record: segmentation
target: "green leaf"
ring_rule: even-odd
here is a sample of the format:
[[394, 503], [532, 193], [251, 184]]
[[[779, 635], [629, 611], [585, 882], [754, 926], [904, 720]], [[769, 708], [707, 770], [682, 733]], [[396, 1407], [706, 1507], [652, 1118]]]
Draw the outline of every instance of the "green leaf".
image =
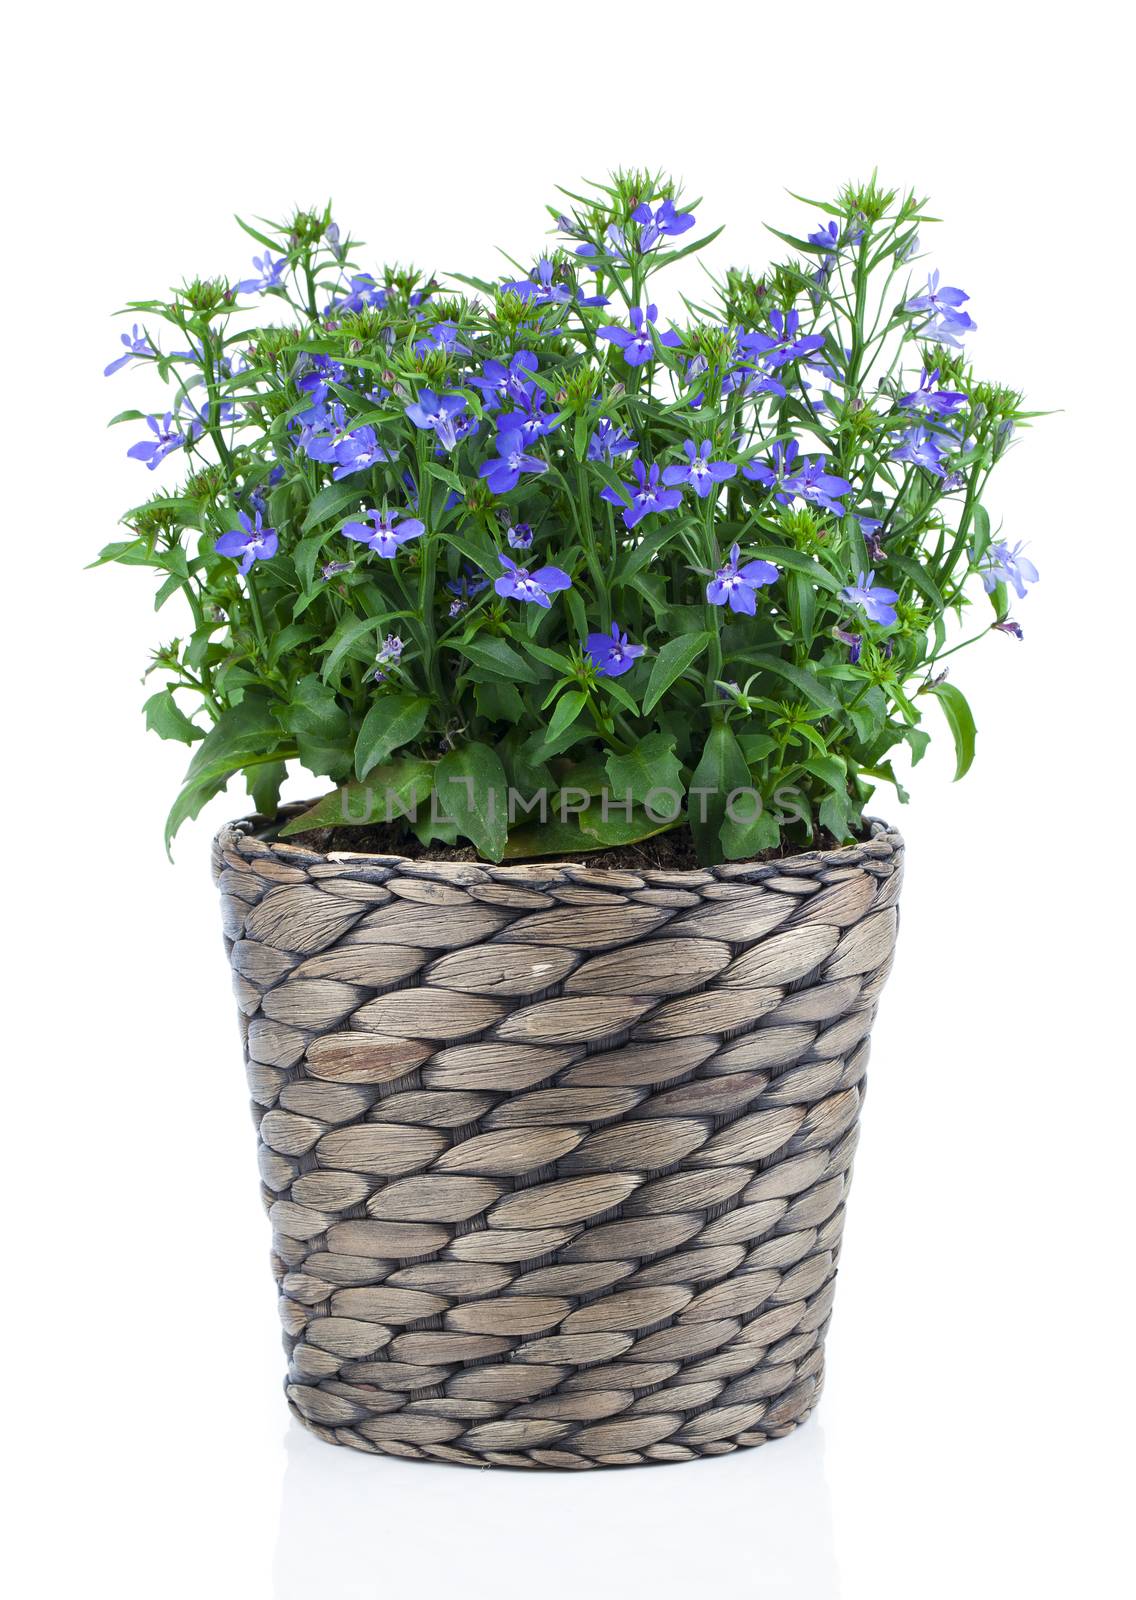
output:
[[380, 629], [388, 622], [391, 613], [385, 613], [364, 618], [345, 618], [339, 625], [325, 647], [328, 653], [320, 674], [326, 682], [330, 679], [340, 664], [368, 634]]
[[514, 684], [495, 680], [490, 682], [477, 681], [474, 685], [474, 695], [478, 713], [488, 720], [515, 725], [523, 719], [525, 714], [524, 702]]
[[649, 714], [673, 682], [681, 676], [703, 653], [709, 645], [711, 636], [707, 630], [693, 634], [681, 635], [668, 641], [661, 649], [653, 664], [643, 705], [643, 715]]
[[562, 819], [554, 807], [546, 822], [532, 824], [512, 831], [504, 850], [504, 860], [514, 860], [535, 857], [560, 857], [629, 845], [677, 827], [677, 822], [654, 820], [638, 808], [633, 808], [631, 819], [627, 818], [622, 808], [610, 809], [605, 819], [601, 800], [592, 800], [578, 813], [568, 811]]
[[301, 762], [315, 775], [341, 779], [350, 772], [350, 720], [334, 691], [315, 674], [308, 674], [294, 685], [291, 701], [277, 710], [277, 718], [283, 728], [295, 737]]
[[465, 493], [465, 485], [460, 477], [454, 472], [434, 462], [426, 462], [426, 473], [464, 497]]
[[301, 527], [301, 532], [306, 534], [319, 524], [338, 516], [350, 506], [358, 506], [363, 497], [359, 486], [341, 482], [327, 485], [316, 494], [309, 505]]
[[406, 693], [380, 694], [371, 706], [364, 720], [355, 745], [355, 772], [358, 779], [364, 779], [372, 769], [389, 758], [396, 749], [412, 740], [420, 733], [428, 718], [432, 704], [430, 698]]
[[734, 658], [758, 669], [780, 677], [791, 684], [815, 704], [829, 711], [837, 712], [841, 710], [840, 702], [833, 690], [819, 680], [813, 673], [771, 656], [748, 652]]
[[[663, 790], [682, 795], [681, 762], [674, 756], [674, 736], [655, 732], [637, 743], [633, 750], [626, 755], [610, 754], [606, 762], [606, 770], [615, 798], [622, 799], [629, 795], [635, 802], [643, 803], [652, 790]], [[657, 811], [668, 809], [661, 803], [652, 807]]]
[[460, 833], [469, 839], [481, 856], [497, 862], [502, 858], [508, 834], [508, 801], [506, 775], [499, 757], [489, 746], [475, 741], [451, 752], [439, 761], [435, 774], [435, 788], [445, 815], [454, 820]]
[[247, 787], [257, 813], [274, 818], [278, 810], [280, 790], [287, 773], [286, 763], [279, 761], [273, 761], [254, 768], [247, 775]]
[[966, 699], [959, 689], [950, 683], [944, 682], [928, 686], [924, 692], [934, 695], [940, 702], [954, 741], [956, 756], [956, 767], [954, 781], [958, 781], [969, 769], [973, 761], [975, 750], [976, 728], [972, 712]]
[[205, 737], [205, 731], [190, 720], [176, 703], [171, 690], [167, 688], [150, 697], [145, 703], [144, 710], [147, 728], [163, 738], [191, 744]]
[[412, 816], [429, 798], [433, 784], [434, 764], [420, 757], [404, 756], [391, 763], [372, 770], [367, 780], [349, 783], [325, 795], [304, 813], [288, 822], [281, 830], [281, 837], [289, 837], [310, 829], [370, 825], [398, 820], [406, 813]]
[[557, 701], [547, 728], [537, 759], [543, 759], [554, 753], [559, 742], [575, 723], [587, 703], [587, 695], [578, 690], [570, 690], [561, 694]]
[[705, 865], [718, 864], [723, 858], [722, 830], [726, 822], [726, 801], [734, 790], [751, 786], [749, 769], [733, 731], [727, 723], [717, 723], [711, 729], [689, 787], [688, 820], [700, 861]]
[[456, 642], [453, 647], [478, 667], [495, 673], [507, 680], [533, 684], [540, 681], [540, 677], [531, 664], [503, 639], [487, 634], [481, 634], [465, 642]]

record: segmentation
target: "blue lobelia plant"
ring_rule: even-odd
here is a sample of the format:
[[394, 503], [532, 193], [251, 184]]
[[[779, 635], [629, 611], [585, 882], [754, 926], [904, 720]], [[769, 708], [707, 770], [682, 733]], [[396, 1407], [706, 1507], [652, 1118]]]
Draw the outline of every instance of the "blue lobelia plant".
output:
[[[166, 836], [241, 773], [260, 812], [273, 814], [289, 761], [339, 787], [284, 831], [349, 823], [388, 824], [409, 849], [467, 842], [489, 860], [600, 850], [686, 827], [706, 864], [859, 832], [864, 803], [882, 780], [901, 790], [891, 759], [900, 745], [917, 761], [928, 743], [922, 713], [934, 701], [954, 737], [959, 777], [972, 763], [975, 727], [966, 700], [938, 664], [991, 628], [1021, 638], [1008, 601], [1038, 576], [1029, 559], [993, 531], [983, 500], [990, 474], [1027, 415], [1017, 392], [976, 378], [961, 351], [972, 323], [965, 293], [915, 269], [924, 202], [869, 184], [847, 186], [804, 237], [774, 231], [793, 254], [761, 276], [731, 269], [706, 298], [658, 309], [655, 275], [709, 244], [673, 183], [657, 174], [622, 172], [551, 213], [562, 244], [504, 283], [456, 275], [456, 288], [397, 266], [368, 274], [326, 209], [247, 231], [264, 251], [246, 280], [193, 279], [167, 299], [131, 303], [134, 326], [107, 372], [148, 365], [168, 390], [160, 412], [115, 417], [144, 430], [128, 453], [152, 471], [175, 456], [186, 476], [124, 517], [128, 535], [98, 558], [156, 569], [159, 607], [180, 596], [186, 629], [152, 658], [162, 685], [145, 703], [149, 727], [195, 748]], [[984, 617], [961, 643], [947, 629], [976, 603]]]

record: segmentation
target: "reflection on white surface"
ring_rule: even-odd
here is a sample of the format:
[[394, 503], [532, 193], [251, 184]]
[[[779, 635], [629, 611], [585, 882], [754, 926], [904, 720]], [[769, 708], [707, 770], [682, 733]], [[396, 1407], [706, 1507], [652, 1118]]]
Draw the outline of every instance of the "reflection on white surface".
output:
[[465, 1468], [376, 1457], [326, 1445], [291, 1421], [285, 1442], [286, 1458], [274, 1568], [274, 1600], [310, 1600], [317, 1592], [341, 1600], [396, 1596], [427, 1600], [450, 1595], [477, 1600], [641, 1596], [656, 1600], [716, 1593], [752, 1599], [790, 1595], [793, 1600], [835, 1600], [839, 1593], [822, 1430], [815, 1418], [780, 1442], [680, 1465], [573, 1473]]

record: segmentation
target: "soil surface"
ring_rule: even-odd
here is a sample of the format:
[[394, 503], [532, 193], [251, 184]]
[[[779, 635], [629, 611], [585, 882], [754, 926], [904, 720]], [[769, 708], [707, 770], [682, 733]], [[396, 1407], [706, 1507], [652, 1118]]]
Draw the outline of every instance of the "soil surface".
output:
[[[339, 851], [385, 855], [399, 855], [431, 862], [476, 862], [481, 859], [470, 846], [423, 846], [414, 835], [395, 825], [381, 825], [314, 829], [288, 837], [287, 843], [324, 854]], [[650, 869], [667, 871], [696, 870], [700, 867], [690, 829], [683, 826], [635, 843], [588, 853], [573, 854], [569, 859], [562, 856], [512, 858], [501, 865], [568, 859], [582, 866], [627, 870]], [[770, 862], [799, 854], [806, 850], [833, 850], [841, 845], [828, 831], [820, 830], [811, 844], [785, 843], [750, 858], [757, 863]]]

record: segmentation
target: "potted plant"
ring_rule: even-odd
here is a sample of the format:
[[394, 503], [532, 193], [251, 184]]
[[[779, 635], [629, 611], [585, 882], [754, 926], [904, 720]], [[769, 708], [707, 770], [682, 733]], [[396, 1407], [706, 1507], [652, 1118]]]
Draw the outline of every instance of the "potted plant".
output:
[[[703, 249], [691, 203], [660, 175], [622, 173], [551, 211], [559, 245], [503, 281], [364, 270], [328, 210], [246, 229], [261, 251], [247, 280], [192, 279], [167, 299], [134, 303], [118, 367], [150, 366], [168, 390], [159, 411], [118, 416], [143, 435], [128, 452], [149, 468], [181, 466], [181, 481], [126, 514], [127, 535], [98, 558], [152, 568], [186, 623], [154, 657], [148, 726], [194, 748], [166, 837], [241, 774], [257, 815], [222, 829], [213, 848], [259, 1136], [294, 1411], [324, 1439], [416, 1459], [572, 1467], [689, 1459], [781, 1437], [809, 1413], [818, 1393], [873, 1012], [892, 959], [902, 858], [899, 835], [863, 811], [880, 782], [903, 794], [895, 754], [919, 761], [937, 715], [953, 735], [960, 777], [973, 759], [974, 720], [942, 664], [960, 645], [992, 630], [1021, 638], [1007, 603], [1037, 572], [992, 526], [983, 502], [989, 476], [1025, 417], [1018, 393], [976, 378], [962, 353], [967, 296], [918, 264], [923, 202], [870, 183], [845, 187], [762, 276], [734, 269], [684, 297], [654, 289], [657, 274]], [[279, 806], [289, 762], [334, 786], [314, 804]]]

